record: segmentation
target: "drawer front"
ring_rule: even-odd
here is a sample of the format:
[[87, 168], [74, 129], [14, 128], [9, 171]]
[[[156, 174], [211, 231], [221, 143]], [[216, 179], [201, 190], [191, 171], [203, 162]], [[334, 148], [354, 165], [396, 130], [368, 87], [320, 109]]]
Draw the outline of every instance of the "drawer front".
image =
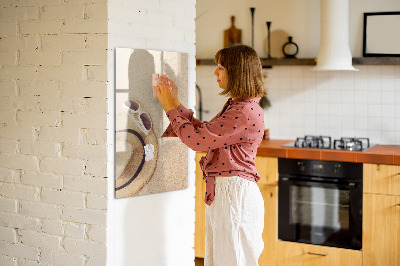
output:
[[371, 193], [391, 195], [400, 195], [400, 166], [395, 165], [373, 164], [363, 164], [363, 183], [364, 193]]
[[361, 251], [328, 247], [298, 243], [283, 241], [278, 241], [277, 264], [279, 266], [306, 266], [322, 266], [320, 265], [329, 266], [362, 266], [362, 253]]
[[277, 185], [278, 181], [278, 159], [273, 157], [256, 156], [255, 161], [256, 166], [257, 170], [258, 173], [261, 177], [258, 183], [262, 185]]

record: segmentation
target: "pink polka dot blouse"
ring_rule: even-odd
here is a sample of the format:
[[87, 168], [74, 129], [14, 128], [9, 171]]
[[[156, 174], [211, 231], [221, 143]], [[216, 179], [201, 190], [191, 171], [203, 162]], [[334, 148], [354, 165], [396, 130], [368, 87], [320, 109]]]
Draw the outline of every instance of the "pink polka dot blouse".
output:
[[260, 179], [254, 161], [258, 147], [262, 141], [265, 127], [263, 110], [258, 104], [260, 97], [244, 99], [228, 99], [221, 112], [216, 115], [210, 122], [203, 122], [193, 117], [193, 111], [185, 108], [181, 103], [178, 109], [173, 109], [167, 112], [167, 116], [171, 123], [161, 137], [179, 137], [186, 146], [196, 151], [207, 151], [206, 156], [201, 158], [200, 165], [206, 185], [205, 203], [209, 205], [213, 202], [215, 194], [214, 187], [215, 176], [239, 176], [248, 180], [256, 182]]

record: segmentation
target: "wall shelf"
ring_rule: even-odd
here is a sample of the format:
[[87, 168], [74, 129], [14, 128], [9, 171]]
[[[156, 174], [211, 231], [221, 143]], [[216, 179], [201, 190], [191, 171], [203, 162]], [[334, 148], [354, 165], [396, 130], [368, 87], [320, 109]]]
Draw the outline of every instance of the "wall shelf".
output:
[[[282, 66], [283, 65], [316, 65], [316, 59], [312, 58], [274, 58], [270, 59], [264, 58], [260, 58], [261, 60], [262, 66], [267, 68], [278, 65]], [[359, 58], [353, 58], [352, 61], [353, 65], [400, 65], [400, 57], [363, 57]], [[196, 59], [196, 65], [216, 65], [213, 59]]]

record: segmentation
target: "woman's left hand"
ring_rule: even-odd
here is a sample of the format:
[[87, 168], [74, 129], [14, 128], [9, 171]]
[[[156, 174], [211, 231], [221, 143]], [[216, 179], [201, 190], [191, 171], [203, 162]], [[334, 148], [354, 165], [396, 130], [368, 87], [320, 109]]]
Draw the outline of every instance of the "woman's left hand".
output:
[[159, 81], [157, 85], [158, 86], [153, 86], [153, 90], [156, 92], [158, 100], [160, 104], [166, 113], [171, 109], [175, 109], [174, 107], [172, 98], [171, 93], [171, 89], [168, 82], [165, 77], [160, 77]]

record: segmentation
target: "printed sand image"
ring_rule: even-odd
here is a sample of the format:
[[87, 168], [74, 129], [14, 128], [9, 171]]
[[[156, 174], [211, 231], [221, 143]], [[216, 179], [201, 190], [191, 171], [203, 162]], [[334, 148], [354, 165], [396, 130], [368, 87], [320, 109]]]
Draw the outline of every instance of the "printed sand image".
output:
[[170, 123], [160, 105], [156, 102], [153, 96], [152, 81], [153, 74], [166, 74], [174, 81], [178, 88], [178, 98], [183, 105], [187, 104], [188, 75], [187, 54], [183, 53], [137, 49], [125, 48], [116, 48], [116, 81], [115, 104], [116, 125], [115, 140], [115, 186], [116, 198], [135, 196], [187, 188], [188, 182], [188, 148], [177, 138], [161, 138], [162, 134]]

